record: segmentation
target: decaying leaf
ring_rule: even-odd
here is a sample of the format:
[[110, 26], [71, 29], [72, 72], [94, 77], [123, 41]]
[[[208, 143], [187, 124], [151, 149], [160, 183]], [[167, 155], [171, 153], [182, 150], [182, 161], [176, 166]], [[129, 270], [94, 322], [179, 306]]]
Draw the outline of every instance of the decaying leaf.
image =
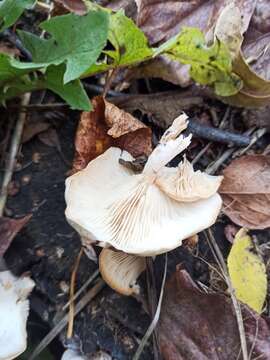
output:
[[167, 129], [172, 123], [174, 119], [178, 116], [180, 111], [186, 111], [203, 104], [203, 98], [192, 92], [186, 91], [172, 91], [168, 92], [163, 92], [151, 94], [144, 94], [126, 95], [122, 97], [116, 97], [111, 99], [112, 102], [123, 109], [129, 112], [132, 112], [136, 110], [140, 110], [144, 114], [148, 116], [154, 124], [163, 129]]
[[37, 135], [49, 129], [50, 125], [48, 122], [42, 121], [31, 121], [31, 120], [27, 122], [24, 128], [23, 133], [22, 142], [25, 143], [27, 142]]
[[224, 203], [223, 212], [235, 223], [241, 226], [251, 229], [263, 229], [270, 226], [270, 157], [265, 155], [247, 155], [233, 161], [223, 172], [224, 179], [220, 188]]
[[[181, 31], [182, 27], [195, 27], [201, 30], [206, 36], [206, 40], [213, 40], [213, 29], [220, 14], [229, 2], [225, 0], [209, 1], [197, 0], [188, 2], [186, 1], [173, 1], [167, 0], [163, 1], [157, 0], [136, 0], [138, 7], [138, 16], [137, 23], [147, 36], [151, 44], [159, 43], [171, 38]], [[186, 87], [191, 79], [187, 77], [186, 65], [180, 65], [175, 61], [171, 61], [169, 65], [169, 71], [166, 73], [163, 69], [163, 79]], [[242, 0], [237, 2], [237, 5], [240, 9], [242, 17], [242, 32], [246, 31], [253, 13], [256, 5], [256, 1], [248, 0], [249, 1]], [[147, 66], [147, 72], [155, 75], [156, 70], [153, 72], [157, 66], [156, 61], [162, 62], [164, 67], [168, 67], [164, 60], [157, 60], [153, 62], [151, 68]], [[138, 71], [136, 75], [138, 76]]]
[[0, 217], [0, 257], [3, 256], [10, 245], [12, 241], [16, 235], [27, 223], [30, 219], [32, 215], [28, 215], [20, 219], [13, 219], [5, 217]]
[[254, 310], [260, 313], [262, 312], [267, 292], [267, 282], [266, 269], [264, 263], [256, 253], [252, 251], [253, 247], [252, 242], [250, 237], [244, 229], [241, 229], [236, 235], [228, 257], [228, 267], [229, 273], [236, 296], [239, 300], [248, 305]]
[[92, 160], [112, 146], [116, 146], [129, 152], [135, 157], [143, 155], [149, 155], [152, 149], [151, 142], [151, 130], [146, 126], [134, 117], [105, 100], [101, 97], [97, 97], [93, 99], [94, 112], [83, 112], [80, 121], [76, 134], [75, 145], [76, 152], [73, 167], [74, 171], [81, 170]]
[[[159, 330], [160, 338], [161, 351], [165, 360], [185, 360], [190, 359], [225, 360], [232, 360], [241, 359], [239, 332], [235, 315], [230, 299], [222, 294], [212, 293], [205, 293], [198, 288], [185, 270], [178, 268], [176, 272], [168, 282], [165, 288], [165, 293], [161, 313]], [[259, 358], [264, 359], [269, 359], [270, 348], [269, 339], [270, 333], [269, 320], [243, 306], [242, 308], [247, 341], [251, 359]]]
[[[243, 86], [238, 93], [222, 99], [233, 105], [238, 106], [253, 107], [267, 105], [270, 101], [270, 81], [268, 81], [268, 70], [270, 65], [269, 39], [268, 35], [256, 38], [256, 45], [249, 45], [244, 55], [241, 49], [243, 38], [242, 22], [241, 13], [238, 4], [231, 3], [231, 4], [224, 8], [218, 19], [215, 31], [216, 35], [228, 48], [233, 58], [233, 71], [243, 80]], [[253, 61], [253, 66], [248, 65]], [[249, 59], [245, 58], [248, 56], [249, 54]]]
[[207, 46], [203, 33], [198, 28], [189, 28], [183, 27], [180, 33], [160, 46], [157, 50], [157, 54], [163, 53], [171, 59], [190, 66], [190, 75], [193, 80], [203, 85], [213, 85], [217, 95], [224, 96], [229, 96], [238, 93], [242, 86], [242, 81], [237, 75], [232, 72], [232, 61], [231, 56], [226, 46], [217, 39], [213, 43], [211, 46]]
[[57, 4], [58, 3], [62, 5], [62, 6], [71, 12], [72, 12], [79, 15], [83, 15], [87, 13], [87, 6], [85, 5], [85, 1], [81, 0], [55, 0]]
[[[228, 1], [224, 0], [218, 0], [214, 1], [208, 0], [197, 0], [188, 2], [183, 0], [178, 1], [164, 0], [136, 0], [138, 8], [138, 23], [149, 39], [151, 43], [156, 43], [167, 40], [178, 33], [183, 26], [197, 27], [206, 34], [215, 24], [218, 17], [223, 8], [227, 5]], [[237, 1], [237, 6], [240, 8], [243, 15], [243, 20], [244, 32], [247, 28], [256, 4], [256, 1], [248, 0]]]

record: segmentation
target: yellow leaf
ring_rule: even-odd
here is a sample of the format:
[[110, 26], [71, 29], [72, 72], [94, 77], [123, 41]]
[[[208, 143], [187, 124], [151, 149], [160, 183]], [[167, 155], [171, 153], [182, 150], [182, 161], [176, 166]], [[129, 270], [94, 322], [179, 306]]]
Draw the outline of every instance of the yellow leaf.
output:
[[237, 299], [246, 304], [259, 313], [262, 311], [267, 291], [267, 279], [265, 266], [259, 256], [252, 251], [253, 245], [250, 237], [244, 229], [241, 229], [236, 235], [235, 239], [228, 258], [228, 268], [233, 288], [234, 288]]

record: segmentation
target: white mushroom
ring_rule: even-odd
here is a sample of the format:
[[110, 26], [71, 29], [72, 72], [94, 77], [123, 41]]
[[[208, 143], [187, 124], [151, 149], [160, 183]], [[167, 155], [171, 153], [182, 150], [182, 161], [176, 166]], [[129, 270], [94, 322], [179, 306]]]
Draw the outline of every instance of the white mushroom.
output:
[[220, 210], [222, 201], [216, 191], [221, 179], [220, 177], [210, 177], [200, 172], [194, 172], [190, 164], [184, 161], [180, 168], [172, 170], [166, 166], [173, 158], [184, 150], [190, 144], [191, 136], [186, 137], [178, 134], [187, 127], [186, 115], [181, 115], [164, 134], [159, 144], [150, 155], [142, 173], [136, 174], [118, 163], [120, 158], [130, 161], [134, 158], [128, 153], [113, 147], [89, 163], [85, 169], [73, 175], [66, 180], [66, 216], [71, 225], [82, 235], [95, 241], [101, 246], [109, 246], [127, 253], [145, 256], [151, 256], [169, 251], [181, 245], [182, 240], [199, 232], [212, 225], [215, 221]]
[[10, 271], [0, 272], [0, 346], [0, 360], [10, 360], [15, 358], [25, 351], [27, 343], [27, 337], [26, 326], [29, 310], [29, 302], [27, 298], [34, 286], [34, 282], [28, 277], [20, 278], [15, 277]]
[[100, 272], [104, 280], [108, 285], [116, 291], [124, 295], [130, 295], [139, 293], [139, 285], [135, 282], [140, 275], [146, 268], [146, 261], [144, 257], [141, 257], [124, 253], [125, 252], [110, 250], [112, 249], [103, 249], [99, 257], [99, 266]]
[[206, 173], [203, 173], [199, 170], [195, 172], [192, 165], [185, 157], [184, 159], [177, 168], [172, 168], [164, 167], [160, 172], [157, 178], [156, 183], [158, 187], [170, 197], [177, 201], [186, 202], [192, 202], [197, 201], [201, 199], [206, 199], [210, 197], [216, 193], [220, 185], [223, 178], [222, 176], [212, 176]]

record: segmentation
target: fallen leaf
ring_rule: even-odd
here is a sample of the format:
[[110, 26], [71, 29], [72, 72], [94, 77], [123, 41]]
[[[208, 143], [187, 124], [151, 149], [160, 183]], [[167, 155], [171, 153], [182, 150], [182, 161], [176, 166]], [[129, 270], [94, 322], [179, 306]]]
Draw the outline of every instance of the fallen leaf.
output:
[[[138, 8], [138, 14], [137, 23], [145, 33], [152, 44], [167, 40], [178, 33], [183, 26], [197, 27], [206, 34], [214, 25], [219, 15], [228, 2], [225, 0], [210, 1], [198, 0], [188, 2], [183, 0], [177, 1], [165, 0], [136, 0]], [[248, 0], [241, 0], [237, 2], [237, 6], [240, 8], [243, 15], [243, 30], [246, 31], [252, 14], [255, 8], [256, 1]]]
[[190, 66], [179, 63], [170, 59], [163, 55], [155, 58], [154, 59], [141, 64], [138, 66], [128, 70], [126, 74], [126, 81], [130, 81], [135, 79], [148, 78], [158, 78], [176, 85], [180, 85], [181, 87], [185, 87], [189, 86], [192, 82], [189, 73]]
[[111, 9], [115, 11], [122, 10], [124, 10], [125, 15], [130, 18], [134, 20], [136, 19], [137, 13], [137, 8], [136, 4], [134, 0], [104, 0], [106, 1], [101, 1], [101, 5]]
[[223, 211], [235, 224], [251, 229], [263, 229], [270, 226], [270, 157], [265, 155], [247, 155], [232, 161], [230, 165], [223, 171], [224, 179], [219, 190], [222, 195], [223, 201]]
[[87, 6], [86, 6], [84, 1], [82, 0], [55, 0], [57, 4], [60, 4], [65, 8], [71, 12], [72, 12], [78, 15], [85, 15], [88, 11]]
[[270, 77], [270, 67], [269, 34], [267, 34], [258, 38], [242, 50], [243, 34], [241, 12], [237, 4], [231, 3], [223, 9], [217, 21], [215, 31], [215, 35], [226, 45], [230, 52], [233, 60], [233, 71], [242, 79], [243, 85], [239, 92], [230, 96], [221, 98], [226, 102], [236, 106], [255, 107], [267, 105], [270, 101], [270, 81], [268, 81]]
[[60, 152], [61, 148], [60, 141], [57, 133], [55, 129], [53, 128], [48, 128], [47, 130], [39, 133], [38, 136], [39, 140], [44, 144], [50, 147], [54, 147], [58, 149]]
[[[216, 360], [234, 360], [241, 359], [240, 355], [240, 345], [239, 332], [234, 310], [230, 299], [222, 294], [212, 293], [206, 293], [200, 290], [192, 280], [186, 271], [182, 270], [178, 267], [175, 273], [171, 278], [166, 285], [160, 319], [159, 333], [161, 350], [164, 360], [185, 360], [189, 359]], [[270, 333], [269, 320], [252, 311], [243, 305], [242, 309], [248, 346], [248, 350], [253, 349], [250, 358], [269, 359], [270, 347], [269, 339]]]
[[23, 132], [22, 142], [25, 143], [27, 142], [37, 135], [49, 129], [50, 125], [49, 123], [41, 121], [33, 121], [29, 120], [31, 121], [27, 121], [25, 126]]
[[148, 115], [152, 122], [163, 129], [167, 129], [172, 123], [174, 119], [178, 116], [181, 111], [186, 111], [203, 104], [203, 98], [189, 91], [171, 91], [165, 92], [141, 95], [139, 94], [112, 98], [111, 101], [128, 112], [132, 112], [136, 110], [140, 110], [144, 114]]
[[27, 224], [30, 219], [32, 215], [31, 214], [19, 219], [13, 219], [5, 217], [0, 217], [0, 257], [2, 257], [5, 253], [10, 245], [12, 241], [19, 231]]
[[262, 312], [267, 292], [267, 282], [266, 269], [264, 264], [260, 257], [256, 253], [252, 251], [253, 247], [252, 242], [250, 237], [244, 229], [240, 229], [236, 235], [227, 260], [228, 264], [228, 269], [231, 280], [237, 299], [246, 304], [251, 308], [259, 313]]
[[152, 149], [151, 142], [151, 129], [142, 123], [131, 115], [105, 100], [100, 96], [92, 99], [94, 110], [91, 112], [83, 112], [77, 130], [75, 140], [75, 156], [73, 164], [74, 171], [78, 171], [84, 168], [89, 162], [112, 146], [119, 147], [129, 152], [135, 157], [143, 155], [149, 155]]

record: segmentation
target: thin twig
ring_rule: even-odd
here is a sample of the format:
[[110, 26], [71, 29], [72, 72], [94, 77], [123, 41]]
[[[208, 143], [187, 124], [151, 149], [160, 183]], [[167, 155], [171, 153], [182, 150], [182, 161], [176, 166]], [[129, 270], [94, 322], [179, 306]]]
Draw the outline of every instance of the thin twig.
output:
[[199, 160], [212, 145], [212, 142], [209, 142], [195, 157], [192, 161], [192, 165], [196, 164]]
[[[29, 359], [29, 360], [33, 360], [37, 358], [37, 357], [55, 338], [65, 327], [67, 324], [69, 318], [66, 314], [57, 324], [43, 339], [35, 349]], [[101, 279], [99, 279], [99, 280], [85, 295], [77, 304], [76, 306], [74, 315], [76, 316], [105, 286], [105, 282]]]
[[236, 298], [234, 289], [232, 285], [224, 259], [217, 243], [210, 229], [208, 230], [209, 240], [207, 236], [207, 239], [210, 245], [211, 244], [218, 259], [218, 263], [225, 278], [234, 308], [239, 330], [240, 339], [243, 358], [243, 360], [249, 360], [246, 337], [245, 332], [241, 308], [240, 304]]
[[74, 316], [74, 301], [75, 285], [76, 277], [78, 269], [83, 252], [83, 248], [81, 248], [76, 260], [73, 271], [72, 270], [70, 285], [70, 298], [69, 303], [70, 301], [69, 310], [69, 316], [67, 334], [67, 339], [69, 339], [71, 338], [73, 334]]
[[[97, 269], [89, 278], [75, 294], [72, 300], [75, 301], [81, 294], [95, 279], [99, 274], [99, 269]], [[62, 311], [65, 311], [69, 306], [71, 302], [71, 299], [63, 306]]]
[[[6, 202], [8, 193], [8, 186], [12, 178], [13, 173], [16, 162], [17, 155], [20, 145], [24, 126], [26, 119], [26, 113], [20, 113], [16, 124], [12, 138], [9, 154], [7, 165], [3, 179], [2, 186], [0, 194], [0, 216], [3, 215]], [[30, 100], [30, 93], [25, 93], [22, 98], [22, 105], [27, 105]]]
[[145, 346], [152, 334], [156, 326], [159, 319], [164, 291], [165, 282], [167, 273], [167, 265], [168, 261], [167, 258], [167, 254], [166, 252], [165, 257], [164, 271], [161, 289], [158, 303], [155, 315], [140, 344], [132, 360], [139, 360], [140, 357], [143, 350]]
[[218, 128], [213, 127], [200, 124], [199, 122], [194, 119], [189, 119], [188, 130], [195, 136], [203, 138], [208, 140], [231, 145], [242, 146], [248, 146], [251, 140], [250, 137], [244, 134], [238, 134]]
[[118, 71], [118, 68], [116, 68], [112, 70], [107, 73], [107, 77], [106, 82], [104, 87], [103, 92], [102, 94], [104, 98], [107, 96], [109, 90], [113, 80], [115, 77]]

